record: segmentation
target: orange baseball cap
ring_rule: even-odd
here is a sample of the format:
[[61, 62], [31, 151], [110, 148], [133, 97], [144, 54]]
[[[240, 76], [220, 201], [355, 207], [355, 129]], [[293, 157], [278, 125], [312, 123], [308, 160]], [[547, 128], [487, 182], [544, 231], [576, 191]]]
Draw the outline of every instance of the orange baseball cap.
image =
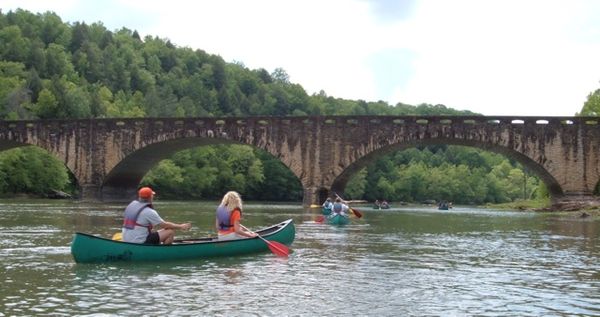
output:
[[143, 187], [139, 189], [138, 194], [139, 198], [146, 199], [150, 198], [156, 193], [149, 187]]

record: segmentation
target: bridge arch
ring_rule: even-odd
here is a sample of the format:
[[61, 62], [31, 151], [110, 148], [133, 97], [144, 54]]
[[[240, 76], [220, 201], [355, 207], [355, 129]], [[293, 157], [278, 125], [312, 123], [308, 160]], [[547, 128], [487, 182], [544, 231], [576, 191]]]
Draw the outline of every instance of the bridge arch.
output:
[[505, 147], [477, 141], [442, 138], [432, 138], [430, 139], [416, 140], [388, 145], [371, 152], [357, 160], [341, 172], [334, 180], [331, 187], [333, 192], [343, 192], [348, 182], [354, 174], [361, 170], [385, 155], [415, 147], [433, 145], [448, 145], [467, 146], [481, 149], [502, 155], [518, 162], [530, 170], [545, 183], [552, 198], [562, 197], [564, 194], [560, 185], [554, 177], [541, 165], [525, 155], [512, 149]]
[[104, 181], [100, 188], [100, 196], [105, 200], [121, 200], [125, 199], [129, 200], [136, 197], [136, 191], [141, 181], [146, 174], [162, 160], [170, 158], [176, 153], [184, 150], [202, 146], [234, 144], [247, 146], [257, 148], [252, 145], [221, 137], [194, 137], [192, 138], [177, 138], [149, 144], [128, 154], [113, 167], [104, 179]]

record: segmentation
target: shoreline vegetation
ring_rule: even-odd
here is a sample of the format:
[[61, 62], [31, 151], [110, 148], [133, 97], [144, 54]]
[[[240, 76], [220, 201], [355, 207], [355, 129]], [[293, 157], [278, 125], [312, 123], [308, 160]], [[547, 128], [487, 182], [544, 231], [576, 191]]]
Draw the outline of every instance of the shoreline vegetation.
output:
[[[336, 98], [323, 91], [310, 94], [299, 84], [291, 82], [285, 69], [248, 68], [241, 62], [227, 62], [221, 56], [198, 49], [178, 46], [167, 39], [149, 35], [142, 38], [137, 31], [124, 28], [110, 31], [101, 23], [65, 22], [54, 12], [38, 13], [18, 9], [0, 14], [0, 119], [9, 120], [172, 117], [349, 115], [418, 116], [481, 115], [468, 110], [457, 110], [441, 104], [409, 104]], [[519, 210], [550, 210], [542, 203], [549, 195], [545, 185], [534, 172], [514, 159], [482, 148], [443, 144], [417, 144], [412, 147], [382, 155], [352, 176], [345, 189], [345, 198], [372, 201], [384, 197], [389, 201], [425, 202], [429, 197], [443, 198], [457, 205], [489, 206]], [[145, 174], [139, 185], [153, 187], [165, 199], [187, 200], [218, 199], [225, 191], [234, 190], [244, 194], [245, 200], [298, 202], [302, 200], [303, 188], [298, 179], [279, 159], [264, 151], [246, 145], [216, 144], [185, 149], [161, 161]], [[0, 197], [22, 197], [53, 198], [48, 196], [77, 196], [77, 180], [64, 164], [43, 149], [35, 147], [22, 147], [0, 151]], [[580, 115], [597, 115], [599, 89], [588, 97]], [[571, 201], [560, 205], [560, 210], [587, 210], [595, 202]]]

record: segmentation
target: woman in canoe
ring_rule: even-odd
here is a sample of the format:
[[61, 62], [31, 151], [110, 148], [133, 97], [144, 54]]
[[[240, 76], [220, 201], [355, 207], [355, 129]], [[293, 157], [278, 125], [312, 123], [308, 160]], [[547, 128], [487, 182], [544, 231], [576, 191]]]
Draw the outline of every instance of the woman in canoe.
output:
[[224, 196], [216, 211], [216, 226], [218, 233], [218, 240], [227, 240], [256, 237], [255, 233], [247, 230], [240, 225], [242, 214], [242, 201], [240, 195], [234, 191], [229, 191]]
[[[138, 199], [131, 202], [126, 208], [124, 214], [124, 219], [122, 233], [123, 241], [126, 242], [150, 244], [170, 244], [173, 242], [176, 229], [187, 230], [191, 229], [191, 223], [178, 224], [166, 221], [161, 218], [156, 210], [154, 210], [152, 204], [155, 193], [150, 187], [142, 187], [138, 192]], [[159, 226], [162, 228], [157, 231], [151, 231], [154, 226]]]

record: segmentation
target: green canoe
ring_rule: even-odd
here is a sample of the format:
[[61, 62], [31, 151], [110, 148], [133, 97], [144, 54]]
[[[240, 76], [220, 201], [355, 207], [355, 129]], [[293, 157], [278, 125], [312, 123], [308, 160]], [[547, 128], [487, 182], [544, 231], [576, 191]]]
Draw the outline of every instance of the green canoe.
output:
[[[123, 242], [77, 232], [74, 236], [71, 246], [71, 253], [76, 263], [90, 263], [124, 261], [154, 261], [190, 259], [223, 256], [232, 256], [270, 250], [265, 242], [258, 237], [235, 240], [218, 241], [216, 237], [211, 237], [196, 239], [176, 240], [172, 245], [151, 245]], [[265, 239], [289, 245], [293, 242], [295, 235], [295, 228], [291, 218], [283, 222], [255, 232]]]
[[330, 215], [332, 211], [330, 208], [324, 208], [323, 206], [322, 210], [322, 214], [325, 215]]
[[379, 209], [377, 210], [386, 209], [390, 209], [391, 207], [390, 205], [386, 205], [382, 206], [375, 205], [374, 204], [373, 209]]
[[327, 222], [332, 225], [344, 225], [349, 223], [349, 216], [344, 215], [337, 213], [338, 214], [333, 214], [327, 217]]

